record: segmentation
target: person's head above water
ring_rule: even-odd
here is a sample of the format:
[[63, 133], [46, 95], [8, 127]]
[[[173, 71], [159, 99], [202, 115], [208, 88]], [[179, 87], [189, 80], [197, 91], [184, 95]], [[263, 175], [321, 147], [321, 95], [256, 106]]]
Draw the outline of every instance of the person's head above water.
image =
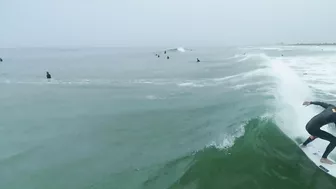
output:
[[47, 70], [46, 75], [47, 79], [51, 79], [51, 76], [49, 72]]

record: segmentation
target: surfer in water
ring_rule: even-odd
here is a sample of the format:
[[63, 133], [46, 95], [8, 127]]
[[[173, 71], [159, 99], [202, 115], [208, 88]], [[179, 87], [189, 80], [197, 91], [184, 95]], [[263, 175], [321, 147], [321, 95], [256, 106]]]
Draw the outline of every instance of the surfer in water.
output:
[[325, 131], [321, 130], [321, 127], [330, 123], [335, 123], [336, 121], [336, 108], [334, 105], [325, 103], [324, 102], [310, 101], [305, 101], [302, 105], [308, 106], [312, 104], [314, 105], [318, 105], [324, 108], [324, 110], [320, 113], [313, 117], [306, 125], [306, 129], [311, 136], [302, 144], [302, 147], [304, 147], [309, 143], [318, 138], [329, 141], [330, 142], [321, 158], [320, 162], [323, 163], [329, 164], [333, 164], [332, 160], [327, 159], [328, 156], [336, 146], [336, 137], [329, 133]]
[[47, 79], [51, 79], [51, 76], [49, 72], [46, 72], [46, 77]]

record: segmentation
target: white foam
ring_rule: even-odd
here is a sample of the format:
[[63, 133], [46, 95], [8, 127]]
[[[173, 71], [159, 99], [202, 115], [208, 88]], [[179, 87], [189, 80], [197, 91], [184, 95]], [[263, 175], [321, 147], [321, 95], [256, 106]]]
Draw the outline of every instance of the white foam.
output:
[[[297, 77], [296, 79], [300, 80], [308, 87], [310, 92], [312, 93], [309, 100], [315, 100], [327, 102], [331, 103], [335, 103], [334, 97], [336, 97], [336, 87], [334, 83], [336, 79], [336, 69], [334, 65], [336, 62], [336, 55], [331, 55], [321, 54], [323, 55], [293, 57], [284, 60], [283, 64], [287, 65], [288, 69], [290, 69]], [[323, 110], [323, 109], [317, 106], [310, 106], [303, 109], [306, 111], [310, 111], [309, 115], [306, 119], [307, 121], [312, 117]], [[328, 142], [321, 140], [317, 140], [316, 142], [321, 149], [324, 150]], [[321, 128], [336, 135], [327, 125]], [[303, 136], [307, 136], [308, 134], [305, 130]], [[303, 85], [299, 85], [295, 88], [299, 88]], [[302, 72], [308, 74], [303, 76]], [[296, 93], [293, 95], [301, 95]], [[291, 82], [292, 85], [296, 82]], [[301, 124], [306, 124], [305, 122]], [[335, 154], [336, 152], [331, 152]]]
[[178, 86], [183, 87], [204, 87], [205, 85], [195, 83], [191, 82], [182, 82], [184, 83], [179, 83]]
[[221, 136], [222, 140], [220, 142], [212, 141], [207, 147], [213, 146], [218, 149], [225, 149], [229, 148], [233, 146], [236, 139], [244, 135], [245, 131], [244, 125], [240, 125], [236, 130], [233, 135], [223, 134]]
[[271, 66], [274, 75], [277, 79], [277, 89], [275, 94], [276, 100], [277, 112], [277, 116], [275, 117], [277, 124], [286, 134], [294, 139], [296, 137], [308, 136], [308, 134], [305, 130], [305, 126], [309, 119], [317, 113], [311, 108], [307, 108], [301, 105], [305, 101], [314, 99], [311, 91], [306, 83], [297, 76], [297, 74], [280, 59], [275, 59], [271, 61]]
[[283, 51], [284, 50], [283, 47], [261, 47], [260, 50], [270, 50]]
[[[277, 110], [275, 120], [280, 129], [288, 136], [293, 140], [298, 137], [305, 140], [309, 135], [305, 129], [307, 122], [314, 116], [323, 110], [323, 109], [317, 106], [312, 106], [306, 107], [302, 105], [303, 102], [309, 100], [315, 100], [316, 98], [314, 94], [310, 88], [307, 82], [301, 77], [290, 67], [290, 63], [279, 59], [275, 59], [271, 61], [271, 67], [272, 67], [274, 76], [277, 78], [277, 89], [275, 93]], [[320, 139], [318, 139], [313, 142], [319, 149], [324, 150], [328, 142], [324, 141]], [[331, 130], [326, 126], [321, 129], [330, 132]]]
[[233, 84], [238, 83], [244, 80], [248, 80], [252, 77], [258, 76], [262, 76], [269, 75], [268, 73], [268, 69], [262, 68], [261, 69], [251, 70], [253, 71], [244, 72], [239, 74], [233, 75], [217, 78], [209, 78], [197, 80], [189, 80], [181, 82], [177, 82], [176, 85], [178, 85], [180, 87], [202, 87], [217, 86], [223, 84], [227, 84], [230, 80], [230, 84]]
[[190, 51], [191, 51], [191, 49], [187, 49], [183, 47], [177, 47], [175, 48], [170, 48], [165, 50], [165, 51], [176, 52], [176, 51], [179, 52], [183, 53], [187, 51], [187, 50]]
[[298, 57], [288, 60], [288, 61], [292, 68], [295, 63], [296, 67], [293, 68], [299, 73], [303, 71], [306, 75], [303, 76], [303, 78], [309, 85], [315, 89], [328, 92], [333, 94], [336, 90], [336, 86], [334, 84], [336, 80], [336, 69], [334, 65], [336, 62], [336, 56], [324, 55], [323, 56], [307, 57]]
[[246, 55], [240, 54], [235, 54], [234, 56], [226, 58], [226, 60], [233, 59], [241, 58], [246, 57]]
[[[271, 82], [267, 81], [261, 81], [259, 82], [254, 82], [239, 84], [232, 86], [233, 89], [238, 90], [243, 89], [247, 87], [251, 87], [255, 86], [255, 87], [264, 85], [271, 84]], [[260, 87], [255, 90], [261, 89], [260, 90], [270, 89], [269, 88], [269, 87]]]
[[165, 99], [165, 98], [154, 95], [148, 95], [147, 94], [146, 99], [151, 100], [161, 100]]
[[176, 49], [180, 52], [185, 52], [185, 49], [182, 47], [180, 47]]

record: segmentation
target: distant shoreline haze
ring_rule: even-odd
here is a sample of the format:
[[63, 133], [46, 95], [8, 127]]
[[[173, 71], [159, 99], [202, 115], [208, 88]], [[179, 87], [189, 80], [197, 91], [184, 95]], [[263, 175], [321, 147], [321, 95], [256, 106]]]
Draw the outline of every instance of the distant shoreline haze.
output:
[[336, 47], [336, 43], [302, 43], [290, 44], [286, 44], [282, 43], [280, 44], [285, 45], [300, 46], [333, 46], [335, 45]]

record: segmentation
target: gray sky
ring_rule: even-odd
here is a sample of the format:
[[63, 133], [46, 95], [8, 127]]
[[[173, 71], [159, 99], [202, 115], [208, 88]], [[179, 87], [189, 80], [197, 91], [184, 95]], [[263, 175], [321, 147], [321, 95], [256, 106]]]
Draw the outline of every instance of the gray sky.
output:
[[285, 42], [336, 42], [336, 0], [117, 0], [0, 0], [0, 47], [59, 46], [57, 47], [80, 46], [176, 46], [199, 45], [234, 45], [257, 44]]

